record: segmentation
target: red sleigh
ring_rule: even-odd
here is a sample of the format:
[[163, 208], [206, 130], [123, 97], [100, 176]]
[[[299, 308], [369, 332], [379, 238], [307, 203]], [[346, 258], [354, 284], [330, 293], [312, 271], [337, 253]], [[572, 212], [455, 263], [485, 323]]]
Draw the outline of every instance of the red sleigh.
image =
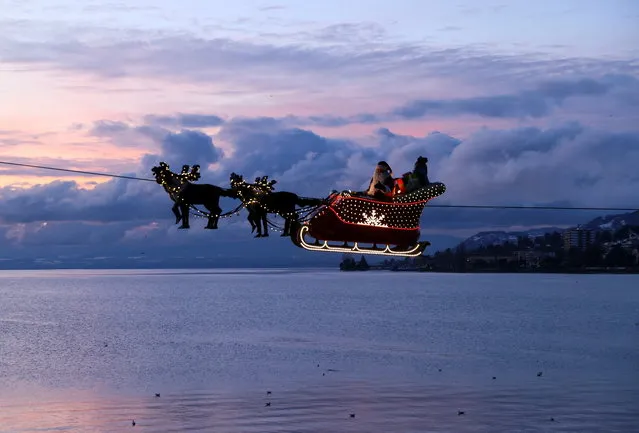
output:
[[[328, 197], [326, 204], [322, 205], [305, 221], [299, 223], [291, 235], [294, 244], [306, 250], [345, 253], [356, 253], [414, 257], [421, 255], [430, 243], [426, 241], [419, 241], [420, 233], [420, 221], [423, 210], [428, 201], [443, 194], [446, 189], [444, 183], [436, 182], [427, 185], [409, 193], [396, 195], [388, 201], [377, 200], [365, 195], [358, 195], [348, 192], [336, 193]], [[307, 241], [306, 236], [314, 237], [313, 241]]]

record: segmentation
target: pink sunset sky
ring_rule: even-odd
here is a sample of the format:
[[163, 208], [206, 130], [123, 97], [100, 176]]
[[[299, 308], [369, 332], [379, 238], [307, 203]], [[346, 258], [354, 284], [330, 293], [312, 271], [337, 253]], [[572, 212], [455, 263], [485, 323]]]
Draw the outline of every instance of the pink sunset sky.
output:
[[[639, 152], [639, 3], [629, 0], [439, 2], [426, 0], [301, 2], [223, 1], [44, 2], [0, 1], [0, 161], [150, 177], [150, 168], [162, 159], [175, 167], [199, 162], [204, 170], [203, 181], [226, 187], [231, 170], [250, 178], [268, 173], [282, 188], [313, 196], [323, 196], [332, 189], [361, 188], [367, 183], [377, 160], [386, 159], [398, 174], [410, 170], [417, 155], [429, 156], [432, 175], [449, 189], [439, 201], [451, 204], [550, 204], [637, 207]], [[108, 240], [118, 243], [138, 229], [156, 232], [158, 237], [175, 236], [164, 192], [156, 184], [61, 173], [0, 165], [0, 237], [6, 249], [68, 242], [77, 226], [109, 227]], [[569, 218], [528, 216], [507, 221], [487, 215], [485, 220], [460, 215], [456, 226], [448, 215], [432, 226], [445, 231], [568, 223]], [[119, 207], [136, 208], [124, 216]]]

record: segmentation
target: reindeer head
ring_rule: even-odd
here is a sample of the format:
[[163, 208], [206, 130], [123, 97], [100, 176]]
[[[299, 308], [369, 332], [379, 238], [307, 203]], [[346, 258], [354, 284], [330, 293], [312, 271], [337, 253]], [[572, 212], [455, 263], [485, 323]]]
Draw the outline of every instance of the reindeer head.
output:
[[200, 165], [196, 164], [194, 165], [193, 165], [189, 174], [189, 177], [193, 180], [199, 180], [201, 176], [200, 169]]
[[181, 172], [178, 176], [180, 182], [191, 182], [196, 181], [200, 179], [201, 175], [199, 171], [199, 165], [193, 165], [192, 167], [188, 165], [183, 165]]
[[233, 172], [230, 176], [230, 183], [232, 188], [236, 188], [246, 183], [244, 180], [242, 175], [239, 175]]
[[257, 177], [255, 180], [255, 187], [261, 190], [270, 192], [274, 190], [274, 185], [278, 182], [275, 180], [268, 181], [268, 176], [263, 176], [261, 177]]
[[167, 177], [168, 165], [162, 162], [161, 162], [159, 166], [154, 166], [151, 170], [153, 173], [157, 184], [163, 184], [167, 179], [166, 180]]

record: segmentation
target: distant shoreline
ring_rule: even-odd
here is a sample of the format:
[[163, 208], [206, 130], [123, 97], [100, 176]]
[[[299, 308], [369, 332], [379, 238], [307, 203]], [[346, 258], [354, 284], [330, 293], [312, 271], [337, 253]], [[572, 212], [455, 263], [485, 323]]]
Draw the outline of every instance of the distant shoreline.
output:
[[0, 268], [0, 274], [4, 272], [59, 271], [90, 271], [95, 272], [124, 271], [159, 272], [163, 273], [178, 272], [194, 273], [203, 272], [211, 273], [227, 271], [231, 272], [252, 271], [257, 272], [261, 271], [265, 272], [290, 271], [296, 272], [319, 271], [352, 272], [364, 272], [373, 271], [380, 272], [425, 273], [466, 274], [581, 274], [639, 275], [639, 267], [628, 269], [617, 268], [613, 269], [563, 269], [559, 270], [543, 269], [534, 270], [530, 269], [524, 269], [515, 271], [511, 270], [486, 269], [482, 270], [468, 270], [464, 271], [423, 269], [415, 268], [401, 269], [403, 268], [394, 269], [371, 265], [369, 269], [347, 269], [341, 270], [332, 266], [281, 266], [259, 267], [195, 267], [191, 268], [179, 267], [175, 268], [169, 267], [158, 268], [144, 267], [91, 268], [87, 267], [64, 267], [56, 268], [52, 267], [30, 268]]
[[639, 268], [611, 269], [563, 269], [559, 270], [543, 269], [535, 270], [527, 269], [514, 271], [510, 270], [489, 269], [479, 270], [458, 271], [452, 270], [439, 270], [413, 269], [393, 269], [371, 266], [370, 269], [345, 269], [340, 272], [355, 272], [376, 271], [399, 272], [426, 273], [444, 273], [467, 274], [618, 274], [639, 274]]
[[325, 265], [319, 266], [308, 266], [267, 266], [255, 267], [241, 266], [207, 267], [28, 267], [0, 268], [0, 272], [7, 271], [191, 271], [196, 272], [200, 271], [249, 270], [260, 271], [297, 270], [301, 271], [306, 270], [336, 270], [334, 266], [329, 266]]

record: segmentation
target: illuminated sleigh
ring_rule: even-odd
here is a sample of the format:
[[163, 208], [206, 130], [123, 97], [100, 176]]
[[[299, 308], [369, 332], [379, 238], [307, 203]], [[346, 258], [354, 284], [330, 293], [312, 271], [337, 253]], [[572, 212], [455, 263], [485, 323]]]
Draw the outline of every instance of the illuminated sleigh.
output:
[[[420, 220], [424, 207], [428, 201], [443, 194], [446, 189], [443, 183], [435, 182], [409, 193], [397, 195], [390, 201], [380, 201], [364, 195], [355, 195], [349, 192], [336, 193], [328, 197], [326, 204], [319, 207], [307, 221], [298, 223], [296, 230], [290, 235], [294, 244], [306, 250], [345, 253], [356, 253], [413, 257], [421, 255], [430, 243], [426, 241], [420, 242]], [[316, 239], [310, 242], [306, 240], [307, 235]], [[328, 242], [342, 242], [338, 246]], [[365, 246], [361, 244], [369, 244], [372, 246]]]

